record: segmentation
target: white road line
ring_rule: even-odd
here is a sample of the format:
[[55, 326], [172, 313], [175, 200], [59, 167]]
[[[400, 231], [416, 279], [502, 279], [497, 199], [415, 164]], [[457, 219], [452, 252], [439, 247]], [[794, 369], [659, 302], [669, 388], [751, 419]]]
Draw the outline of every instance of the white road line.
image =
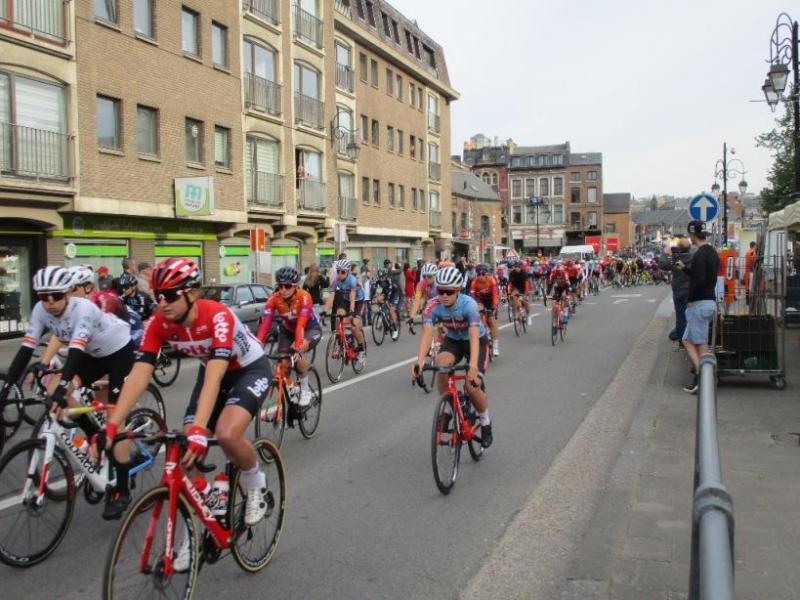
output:
[[618, 295], [613, 295], [610, 297], [615, 298], [638, 298], [642, 296], [642, 294], [616, 294]]
[[614, 301], [613, 304], [616, 304], [614, 305], [621, 303], [628, 302], [628, 299], [626, 298], [622, 298], [624, 299], [619, 299]]

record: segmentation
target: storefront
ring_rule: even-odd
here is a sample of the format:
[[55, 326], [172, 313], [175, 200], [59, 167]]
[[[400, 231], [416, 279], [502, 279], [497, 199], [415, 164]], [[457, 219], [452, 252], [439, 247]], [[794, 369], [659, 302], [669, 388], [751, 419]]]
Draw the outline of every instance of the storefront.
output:
[[8, 236], [0, 233], [0, 338], [22, 335], [27, 326], [27, 321], [34, 303], [32, 287], [32, 277], [38, 264], [40, 237], [30, 236]]
[[332, 264], [336, 257], [335, 254], [335, 250], [333, 246], [321, 245], [317, 245], [317, 262], [321, 271], [322, 272], [326, 272], [330, 269]]
[[269, 271], [271, 272], [274, 282], [274, 275], [280, 268], [288, 266], [299, 270], [300, 258], [300, 249], [298, 243], [286, 240], [277, 240], [272, 243], [271, 251], [271, 263]]
[[236, 240], [232, 241], [226, 241], [219, 246], [220, 268], [220, 283], [224, 284], [245, 283], [250, 283], [254, 281], [255, 265], [248, 242], [245, 240]]

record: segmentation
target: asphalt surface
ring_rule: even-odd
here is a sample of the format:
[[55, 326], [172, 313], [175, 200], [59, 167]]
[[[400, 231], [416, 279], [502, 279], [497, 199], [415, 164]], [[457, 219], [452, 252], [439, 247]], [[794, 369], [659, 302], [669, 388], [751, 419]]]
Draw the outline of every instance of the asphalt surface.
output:
[[[419, 336], [410, 336], [406, 328], [396, 344], [388, 340], [379, 348], [369, 345], [367, 370], [357, 378], [348, 367], [341, 383], [326, 390], [318, 437], [304, 441], [297, 430], [288, 430], [282, 449], [288, 472], [287, 517], [276, 555], [270, 565], [256, 576], [243, 573], [230, 558], [201, 570], [196, 597], [314, 598], [457, 598], [490, 555], [494, 547], [603, 393], [669, 291], [665, 286], [616, 291], [606, 290], [580, 307], [570, 326], [566, 342], [552, 348], [549, 337], [549, 313], [539, 304], [529, 333], [517, 339], [509, 326], [501, 334], [501, 357], [491, 365], [487, 378], [495, 442], [477, 465], [463, 452], [459, 478], [449, 496], [439, 494], [431, 473], [430, 432], [435, 396], [410, 387], [408, 359], [415, 355]], [[99, 507], [90, 506], [80, 498], [69, 533], [54, 554], [45, 563], [23, 571], [0, 566], [4, 598], [99, 598], [103, 564], [119, 523], [101, 521]], [[178, 424], [197, 369], [187, 365], [177, 383], [164, 391], [170, 424]], [[330, 387], [324, 372], [324, 339], [315, 362], [326, 387]], [[0, 347], [0, 359], [6, 365], [14, 350], [7, 343]]]

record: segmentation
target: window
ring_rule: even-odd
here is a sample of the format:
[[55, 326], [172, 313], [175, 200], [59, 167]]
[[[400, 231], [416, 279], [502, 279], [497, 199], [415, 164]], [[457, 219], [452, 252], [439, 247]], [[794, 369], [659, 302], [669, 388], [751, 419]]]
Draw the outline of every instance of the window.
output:
[[95, 18], [111, 23], [116, 24], [118, 21], [117, 0], [93, 0], [93, 13]]
[[[340, 198], [353, 199], [355, 198], [354, 185], [354, 178], [352, 174], [340, 172], [338, 175], [338, 192]], [[341, 215], [344, 216], [352, 216], [350, 215]]]
[[120, 101], [115, 99], [98, 95], [96, 104], [97, 112], [97, 125], [98, 147], [106, 149], [121, 150], [120, 109]]
[[387, 149], [390, 153], [394, 151], [394, 128], [391, 126], [387, 126], [386, 138], [387, 144]]
[[365, 205], [370, 203], [370, 181], [369, 177], [362, 177], [361, 196], [362, 201]]
[[557, 204], [551, 204], [551, 214], [550, 219], [553, 224], [564, 224], [564, 217], [565, 213], [563, 204], [559, 203]]
[[[322, 155], [318, 152], [311, 150], [295, 148], [295, 161], [297, 177], [296, 178], [296, 187], [300, 188], [301, 180], [319, 182], [323, 181], [321, 173], [322, 167]], [[318, 200], [316, 197], [312, 200]], [[325, 200], [322, 200], [323, 205]]]
[[390, 209], [395, 207], [395, 184], [390, 182], [388, 185], [388, 201]]
[[420, 57], [420, 48], [419, 39], [415, 36], [413, 36], [414, 48], [414, 52], [415, 56], [419, 59]]
[[417, 100], [417, 106], [418, 110], [422, 111], [423, 109], [423, 100], [424, 96], [422, 87], [418, 87]]
[[374, 13], [373, 4], [370, 0], [366, 0], [366, 6], [368, 19], [371, 26], [375, 27], [376, 23]]
[[588, 214], [588, 222], [590, 227], [593, 228], [597, 228], [598, 223], [597, 220], [597, 212], [595, 211], [590, 211]]
[[571, 212], [570, 215], [570, 222], [571, 226], [576, 227], [581, 227], [581, 217], [580, 212]]
[[527, 198], [536, 195], [535, 186], [535, 182], [536, 182], [535, 178], [527, 178], [525, 181], [525, 197]]
[[491, 183], [490, 182], [490, 176], [488, 172], [484, 172], [481, 177], [482, 181], [487, 184]]
[[362, 19], [365, 19], [365, 15], [362, 0], [355, 0], [356, 7], [358, 16]]
[[153, 0], [135, 0], [134, 5], [134, 29], [136, 33], [145, 37], [152, 39], [154, 38], [153, 13]]
[[380, 206], [380, 180], [373, 180], [372, 182], [373, 202], [375, 206]]
[[616, 231], [616, 224], [614, 223], [608, 223], [604, 225], [604, 229], [605, 233], [615, 233]]
[[498, 181], [497, 173], [493, 172], [491, 175], [491, 185], [495, 187], [496, 188]]
[[279, 144], [273, 140], [247, 135], [246, 140], [246, 151], [244, 159], [245, 178], [248, 200], [265, 202], [272, 205], [280, 204], [282, 196], [281, 179], [279, 175], [280, 153]]
[[525, 210], [526, 216], [526, 224], [536, 224], [536, 211], [535, 206], [527, 205]]
[[423, 49], [425, 56], [425, 60], [426, 64], [435, 69], [436, 65], [435, 54], [433, 50], [427, 46], [423, 45]]
[[512, 179], [512, 191], [511, 198], [522, 198], [522, 179]]
[[374, 119], [371, 122], [371, 141], [374, 146], [379, 146], [379, 122]]
[[403, 130], [398, 129], [397, 142], [397, 151], [398, 155], [402, 155], [403, 154], [404, 146], [404, 134]]
[[597, 188], [593, 187], [589, 187], [591, 188], [588, 188], [588, 202], [591, 203], [597, 203]]
[[571, 187], [571, 203], [579, 203], [581, 202], [580, 193], [580, 188], [573, 187], [572, 189]]
[[406, 41], [407, 48], [409, 53], [413, 53], [412, 43], [411, 39], [411, 35], [409, 31], [408, 30], [404, 30]]
[[203, 125], [202, 121], [186, 118], [185, 121], [185, 143], [186, 161], [191, 163], [202, 164], [203, 160]]
[[460, 228], [463, 232], [468, 233], [469, 228], [468, 227], [468, 216], [466, 212], [461, 212], [460, 215]]
[[392, 25], [393, 37], [396, 44], [400, 44], [400, 39], [398, 25], [397, 21], [393, 20], [392, 21]]
[[226, 169], [230, 168], [230, 129], [222, 126], [215, 126], [214, 136], [215, 156], [215, 167], [226, 168]]
[[212, 61], [215, 66], [226, 68], [228, 67], [228, 56], [227, 41], [228, 31], [226, 26], [213, 22], [212, 23]]
[[369, 120], [367, 116], [362, 114], [360, 118], [361, 125], [360, 130], [361, 128], [361, 141], [365, 143], [369, 141]]
[[581, 181], [580, 172], [570, 172], [570, 181], [573, 182], [579, 182]]
[[296, 61], [294, 65], [295, 73], [295, 91], [304, 96], [315, 99], [319, 99], [320, 95], [320, 85], [319, 81], [320, 77], [317, 71]]
[[243, 46], [243, 55], [244, 69], [245, 73], [256, 76], [263, 80], [274, 82], [276, 81], [275, 70], [275, 52], [268, 48], [245, 39]]
[[428, 143], [428, 158], [429, 162], [439, 163], [439, 146], [433, 143]]
[[398, 200], [397, 204], [399, 209], [405, 209], [405, 189], [404, 185], [398, 185]]
[[199, 15], [195, 12], [184, 7], [182, 11], [182, 48], [184, 53], [198, 57], [200, 56], [199, 23]]
[[421, 137], [418, 137], [417, 139], [418, 157], [420, 161], [424, 161], [423, 146], [423, 141]]
[[416, 139], [414, 135], [410, 135], [410, 151], [409, 149], [411, 159], [415, 159], [416, 157]]
[[397, 84], [396, 87], [397, 99], [400, 101], [404, 100], [403, 99], [403, 81], [402, 77], [399, 73], [396, 77]]
[[368, 82], [368, 77], [367, 56], [363, 53], [359, 53], [359, 70], [360, 80], [365, 83]]
[[512, 208], [512, 224], [522, 224], [522, 207], [519, 205], [514, 205]]
[[411, 192], [412, 210], [417, 211], [418, 209], [418, 198], [417, 189], [412, 187]]
[[598, 178], [598, 172], [596, 171], [589, 171], [587, 174], [587, 179], [591, 181], [596, 181]]
[[384, 29], [385, 35], [390, 38], [391, 34], [389, 20], [387, 14], [383, 12], [381, 12], [382, 21]]
[[545, 197], [550, 195], [549, 184], [549, 179], [545, 178], [539, 178], [539, 186], [540, 194], [538, 195]]
[[391, 69], [387, 68], [386, 71], [386, 91], [387, 95], [392, 96], [394, 95], [394, 80], [393, 73]]
[[337, 41], [335, 44], [335, 56], [337, 65], [349, 71], [351, 66], [352, 52], [349, 47]]
[[411, 106], [415, 106], [416, 104], [416, 87], [414, 83], [413, 82], [409, 82], [409, 102]]
[[156, 156], [159, 154], [158, 121], [158, 110], [138, 104], [137, 109], [137, 149], [140, 154]]
[[486, 238], [490, 237], [491, 235], [490, 217], [487, 215], [481, 215], [480, 235]]
[[563, 196], [563, 177], [554, 177], [554, 186], [553, 194], [556, 196]]
[[378, 79], [378, 64], [376, 60], [370, 58], [370, 69], [371, 85], [376, 88], [377, 88], [379, 84]]

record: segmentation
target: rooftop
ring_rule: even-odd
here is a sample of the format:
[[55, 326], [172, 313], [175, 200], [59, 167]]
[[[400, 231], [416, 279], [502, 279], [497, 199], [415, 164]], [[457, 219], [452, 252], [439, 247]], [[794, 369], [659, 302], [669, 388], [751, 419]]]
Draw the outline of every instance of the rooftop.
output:
[[631, 203], [631, 193], [603, 193], [603, 212], [606, 214], [615, 214], [630, 213]]
[[569, 157], [569, 165], [602, 165], [602, 153], [598, 152], [588, 152], [586, 153], [572, 153]]
[[493, 190], [491, 186], [487, 184], [474, 174], [455, 170], [453, 170], [451, 176], [451, 189], [453, 195], [479, 201], [500, 201], [498, 193]]

